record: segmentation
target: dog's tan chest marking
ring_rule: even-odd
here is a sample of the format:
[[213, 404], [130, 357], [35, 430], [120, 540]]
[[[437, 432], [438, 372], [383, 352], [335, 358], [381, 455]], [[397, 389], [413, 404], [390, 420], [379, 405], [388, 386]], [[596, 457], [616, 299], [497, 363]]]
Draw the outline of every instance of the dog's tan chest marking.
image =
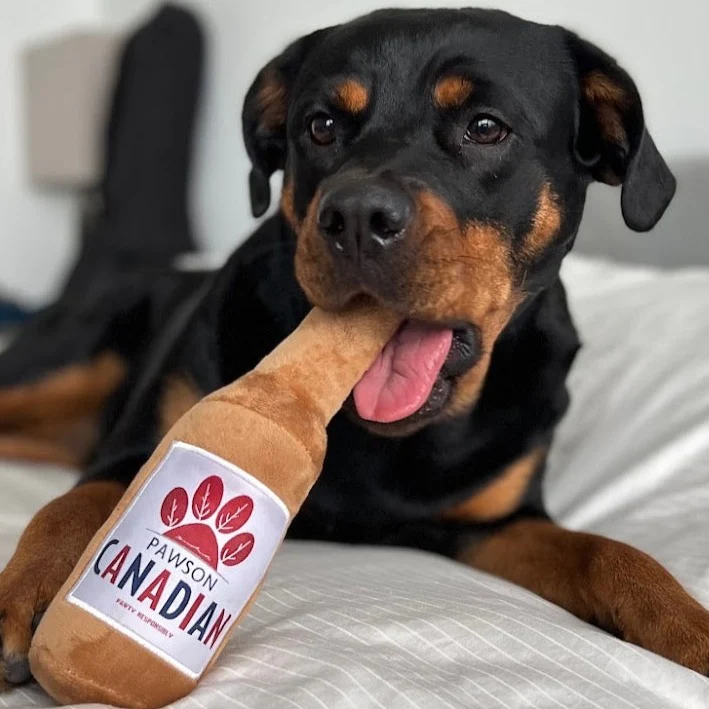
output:
[[443, 516], [446, 519], [468, 522], [488, 522], [501, 519], [514, 512], [520, 504], [529, 483], [542, 461], [546, 453], [546, 449], [538, 448], [526, 454], [508, 466], [485, 488], [477, 492], [467, 500], [454, 506], [446, 511]]

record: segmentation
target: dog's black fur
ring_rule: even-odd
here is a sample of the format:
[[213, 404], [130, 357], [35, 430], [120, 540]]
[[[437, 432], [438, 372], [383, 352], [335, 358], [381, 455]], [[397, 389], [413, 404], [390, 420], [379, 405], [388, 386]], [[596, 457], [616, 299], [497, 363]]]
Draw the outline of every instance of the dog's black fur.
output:
[[[655, 562], [623, 545], [546, 526], [519, 527], [520, 520], [547, 520], [541, 489], [546, 455], [569, 400], [565, 382], [579, 345], [559, 276], [560, 263], [575, 241], [589, 184], [595, 180], [621, 186], [621, 208], [628, 227], [641, 232], [654, 226], [671, 200], [676, 184], [645, 127], [640, 96], [631, 78], [608, 55], [564, 28], [529, 23], [501, 12], [473, 10], [389, 10], [316, 32], [295, 42], [260, 72], [246, 98], [243, 116], [245, 143], [254, 168], [250, 177], [252, 211], [259, 217], [271, 203], [269, 179], [276, 170], [285, 171], [281, 210], [264, 222], [217, 273], [172, 274], [186, 295], [148, 335], [139, 355], [131, 354], [129, 378], [104, 409], [104, 432], [80, 485], [108, 480], [127, 486], [181, 409], [168, 404], [175, 381], [195, 399], [246, 373], [298, 325], [313, 304], [336, 310], [363, 294], [399, 311], [406, 319], [455, 328], [455, 343], [427, 404], [406, 420], [392, 424], [363, 421], [350, 401], [329, 426], [329, 446], [323, 472], [289, 531], [291, 537], [354, 543], [404, 545], [449, 555], [521, 583], [585, 618], [699, 671], [709, 671], [709, 617]], [[0, 580], [0, 613], [39, 611], [63, 581], [61, 569], [42, 600], [30, 582], [34, 550], [20, 548]], [[624, 574], [603, 576], [600, 569], [630, 569], [653, 597], [628, 597]], [[28, 640], [15, 640], [11, 651], [17, 668]], [[36, 517], [45, 528], [56, 513], [50, 506]], [[649, 607], [664, 621], [644, 626]], [[373, 208], [386, 224], [372, 222]]]
[[[409, 189], [431, 190], [449, 206], [459, 221], [498, 224], [514, 260], [523, 261], [525, 298], [497, 339], [479, 401], [457, 416], [438, 415], [408, 436], [372, 433], [348, 410], [332, 421], [325, 470], [291, 529], [292, 536], [351, 542], [410, 545], [453, 555], [471, 535], [487, 532], [489, 526], [441, 520], [445, 510], [475, 494], [526, 452], [551, 443], [554, 428], [568, 406], [565, 379], [579, 345], [558, 274], [559, 264], [573, 243], [582, 213], [586, 189], [592, 178], [623, 183], [623, 209], [630, 227], [645, 230], [657, 221], [672, 195], [674, 182], [644, 127], [639, 97], [630, 78], [606, 55], [562, 28], [531, 24], [498, 11], [382, 11], [340, 27], [323, 30], [294, 43], [259, 75], [246, 100], [244, 111], [245, 140], [255, 166], [252, 181], [254, 209], [264, 211], [269, 200], [267, 176], [283, 167], [294, 190], [294, 210], [302, 219], [317, 189], [352, 171], [386, 172]], [[297, 326], [310, 306], [293, 270], [297, 238], [289, 221], [279, 214], [267, 220], [215, 275], [194, 316], [163, 337], [175, 338], [168, 360], [142, 384], [142, 403], [127, 402], [131, 413], [106, 442], [86, 479], [119, 477], [127, 483], [159, 439], [158, 403], [164, 378], [175, 372], [185, 375], [205, 394], [245, 373]], [[579, 82], [590, 72], [599, 72], [627, 95], [627, 104], [618, 109], [624, 132], [620, 145], [605, 141], [592, 106], [585, 104]], [[532, 225], [543, 185], [551, 184], [561, 211], [561, 225], [543, 251], [530, 260], [521, 254], [522, 242]], [[419, 314], [392, 284], [409, 254], [383, 254], [387, 260], [368, 290], [411, 318]], [[437, 77], [454, 72], [469, 76], [476, 86], [470, 100], [449, 112], [436, 109], [430, 95]], [[499, 116], [512, 130], [500, 144], [459, 147], [467, 125], [478, 112]], [[328, 93], [339, 79], [357, 77], [371, 96], [363, 115], [351, 116], [329, 102]], [[258, 94], [266, 81], [280, 81], [287, 101], [287, 125], [262, 126]], [[335, 150], [313, 145], [306, 131], [307, 117], [320, 109], [334, 115], [343, 128]], [[363, 278], [351, 260], [341, 264], [336, 289], [315, 302], [336, 307], [352, 295]], [[541, 463], [512, 516], [544, 516]], [[436, 319], [461, 321], [461, 314], [441, 312]], [[495, 529], [509, 520], [500, 518], [491, 525]]]

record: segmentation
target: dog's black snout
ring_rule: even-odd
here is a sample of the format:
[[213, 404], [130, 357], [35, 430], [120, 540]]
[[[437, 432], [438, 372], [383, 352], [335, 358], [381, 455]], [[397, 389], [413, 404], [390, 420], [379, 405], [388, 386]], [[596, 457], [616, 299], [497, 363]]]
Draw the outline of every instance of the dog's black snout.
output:
[[326, 192], [321, 200], [318, 215], [318, 226], [323, 236], [335, 251], [352, 258], [362, 251], [375, 247], [386, 246], [403, 235], [411, 219], [413, 208], [411, 199], [402, 188], [393, 183], [377, 180], [354, 179], [334, 186]]

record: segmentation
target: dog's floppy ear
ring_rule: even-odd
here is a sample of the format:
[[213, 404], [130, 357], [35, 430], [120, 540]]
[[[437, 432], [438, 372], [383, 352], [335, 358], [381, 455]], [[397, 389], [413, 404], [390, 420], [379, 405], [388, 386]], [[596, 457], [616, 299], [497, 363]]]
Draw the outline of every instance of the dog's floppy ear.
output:
[[254, 217], [261, 217], [270, 206], [271, 194], [269, 178], [275, 171], [284, 169], [287, 149], [286, 136], [286, 124], [292, 88], [301, 67], [308, 54], [329, 30], [318, 30], [292, 43], [278, 56], [261, 69], [246, 95], [242, 115], [243, 132], [246, 149], [252, 164], [249, 180], [251, 206]]
[[621, 202], [622, 213], [627, 226], [636, 231], [646, 231], [655, 226], [669, 204], [675, 192], [676, 181], [645, 127], [642, 104], [638, 91], [632, 79], [612, 58], [593, 45], [568, 31], [567, 39], [575, 64], [580, 90], [580, 101], [576, 134], [576, 156], [596, 180], [612, 185], [622, 185]]

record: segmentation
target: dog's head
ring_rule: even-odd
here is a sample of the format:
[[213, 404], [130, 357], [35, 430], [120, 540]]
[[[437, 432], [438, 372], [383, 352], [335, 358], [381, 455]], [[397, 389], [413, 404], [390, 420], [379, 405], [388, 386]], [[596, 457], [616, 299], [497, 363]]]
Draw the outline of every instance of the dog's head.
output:
[[650, 229], [662, 215], [674, 192], [675, 182], [645, 127], [640, 97], [630, 76], [602, 51], [560, 27], [537, 25], [500, 12], [469, 10], [390, 10], [375, 13], [346, 24], [321, 30], [296, 41], [259, 73], [247, 96], [243, 116], [246, 146], [253, 164], [250, 180], [253, 212], [259, 217], [270, 203], [269, 176], [277, 170], [285, 170], [281, 210], [297, 235], [296, 275], [311, 303], [335, 310], [366, 293], [402, 313], [407, 322], [354, 391], [356, 414], [381, 433], [402, 433], [473, 407], [482, 387], [496, 339], [523, 304], [554, 281], [578, 230], [588, 185], [593, 179], [621, 187], [621, 207], [627, 226], [638, 231]]

